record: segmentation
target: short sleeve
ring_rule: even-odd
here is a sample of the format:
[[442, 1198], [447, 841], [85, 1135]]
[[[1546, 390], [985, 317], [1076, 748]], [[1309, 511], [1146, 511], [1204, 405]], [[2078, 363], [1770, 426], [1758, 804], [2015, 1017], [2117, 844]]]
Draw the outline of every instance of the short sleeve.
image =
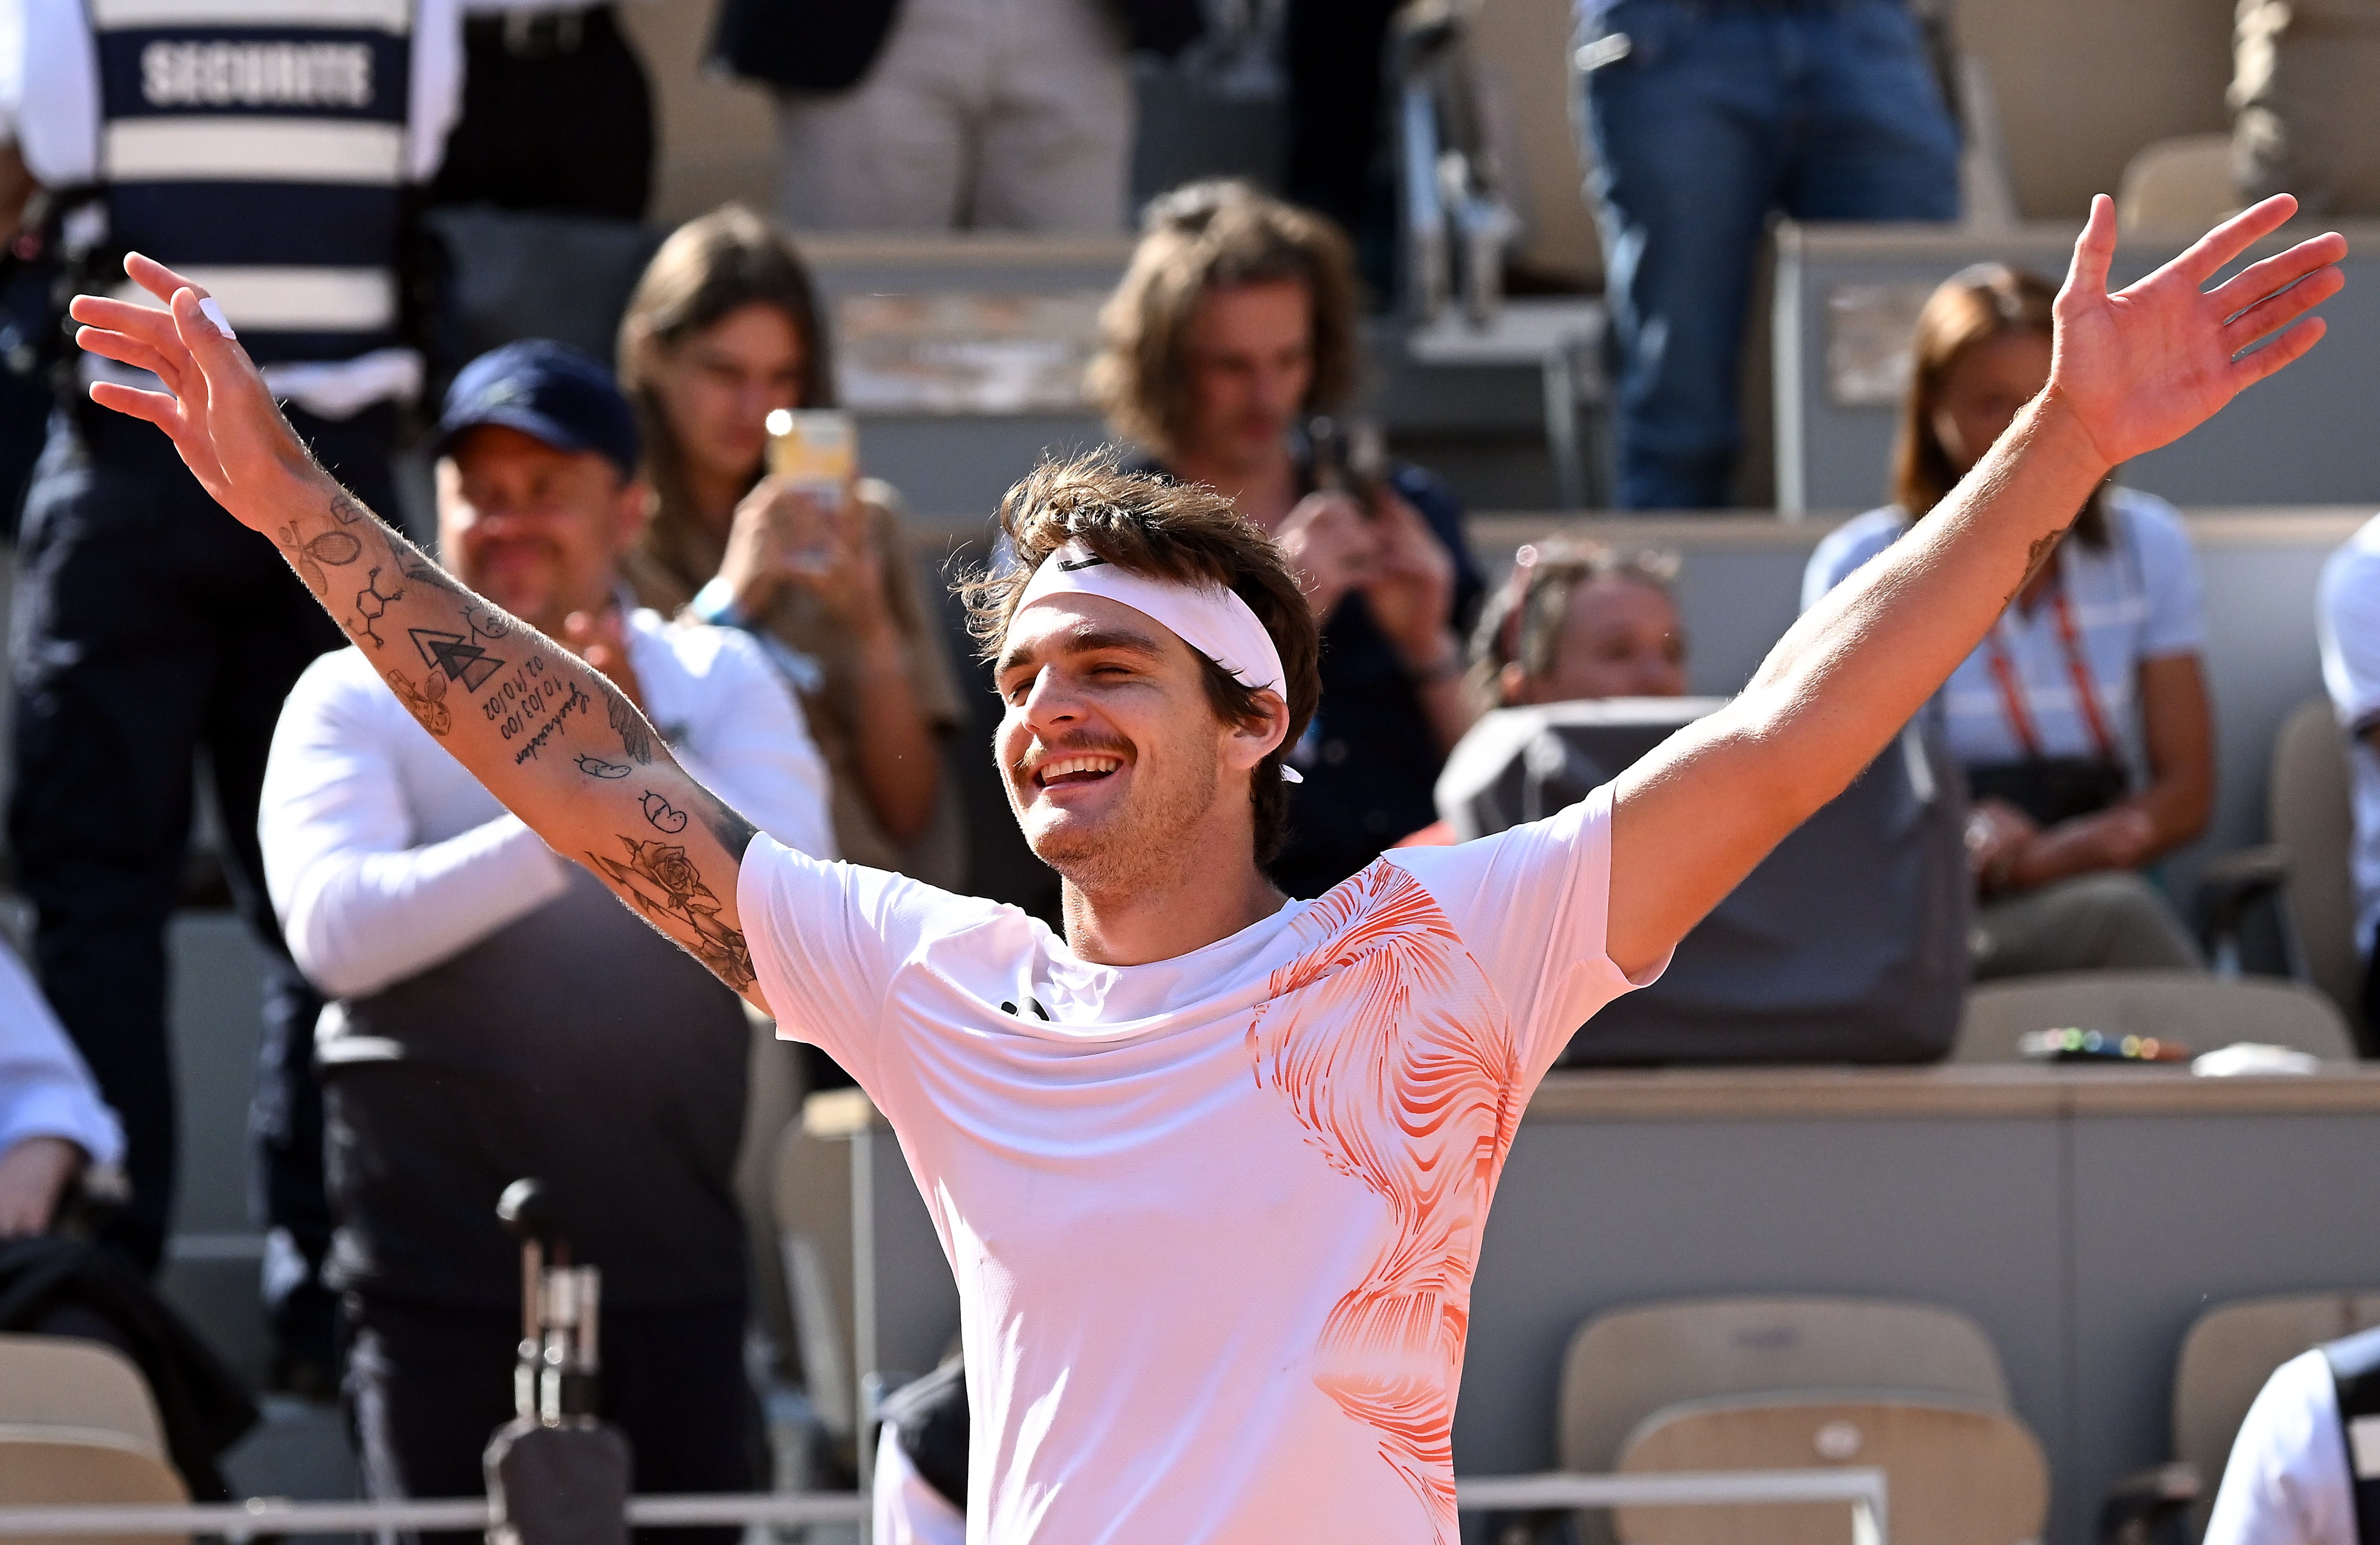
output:
[[2354, 1545], [2356, 1531], [2353, 1499], [2331, 1372], [2323, 1353], [2317, 1348], [2283, 1364], [2265, 1384], [2240, 1427], [2226, 1466], [2204, 1541], [2205, 1545]]
[[1550, 818], [1451, 847], [1394, 849], [1385, 857], [1408, 870], [1430, 892], [1490, 980], [1504, 993], [1530, 1083], [1542, 1076], [1579, 1026], [1609, 1001], [1657, 979], [1667, 962], [1633, 981], [1607, 955], [1607, 932], [1610, 895], [1612, 788], [1608, 784]]
[[1806, 613], [1852, 573], [1891, 545], [1908, 526], [1900, 510], [1888, 507], [1864, 513], [1833, 530], [1818, 542], [1804, 568], [1800, 610]]
[[2359, 735], [2380, 721], [2380, 532], [2377, 519], [2326, 560], [2319, 585], [2317, 627], [2325, 685], [2341, 727]]
[[2194, 551], [2180, 514], [2162, 500], [2132, 491], [2119, 491], [2118, 496], [2130, 540], [2134, 545], [2146, 602], [2140, 640], [2141, 659], [2147, 660], [2204, 652], [2206, 636], [2203, 584]]
[[821, 863], [788, 847], [763, 832], [756, 835], [744, 855], [738, 879], [738, 908], [761, 994], [784, 1037], [819, 1045], [876, 1095], [878, 1032], [893, 979], [931, 938], [960, 931], [995, 905], [956, 896], [894, 873], [845, 863]]

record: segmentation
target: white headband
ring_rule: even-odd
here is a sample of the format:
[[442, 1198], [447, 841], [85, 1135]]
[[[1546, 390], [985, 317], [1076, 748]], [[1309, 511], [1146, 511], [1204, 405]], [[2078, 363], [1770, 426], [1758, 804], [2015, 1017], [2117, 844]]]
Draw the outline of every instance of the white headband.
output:
[[[1233, 591], [1222, 586], [1193, 586], [1149, 578], [1112, 565], [1075, 541], [1050, 554], [1027, 585], [1016, 611], [1075, 593], [1100, 596], [1139, 612], [1170, 630], [1250, 690], [1273, 692], [1286, 702], [1285, 674], [1275, 644], [1251, 608]], [[1302, 782], [1300, 775], [1284, 762], [1281, 769], [1286, 782]]]

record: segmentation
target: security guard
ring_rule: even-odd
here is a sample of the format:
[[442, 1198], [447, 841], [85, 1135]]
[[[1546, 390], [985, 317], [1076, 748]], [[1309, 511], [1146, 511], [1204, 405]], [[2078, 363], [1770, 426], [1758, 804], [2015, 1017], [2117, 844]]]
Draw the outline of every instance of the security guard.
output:
[[[143, 426], [90, 408], [84, 389], [101, 370], [142, 377], [83, 353], [62, 395], [26, 499], [12, 643], [16, 721], [7, 828], [18, 885], [38, 909], [33, 954], [40, 980], [126, 1126], [134, 1198], [113, 1239], [137, 1264], [154, 1269], [172, 1213], [176, 1118], [165, 1027], [166, 923], [182, 894], [197, 757], [205, 757], [229, 887], [271, 960], [257, 1119], [269, 1237], [265, 1286], [295, 1383], [328, 1368], [332, 1299], [311, 1282], [329, 1228], [322, 1195], [319, 1098], [310, 1077], [311, 1031], [322, 1004], [289, 964], [263, 890], [256, 837], [259, 785], [282, 699], [310, 660], [341, 641], [301, 583], [277, 555], [225, 525], [166, 443]], [[21, 77], [0, 82], [0, 115], [14, 127], [0, 185], [33, 189], [76, 289], [139, 295], [122, 277], [122, 254], [138, 249], [176, 265], [211, 289], [322, 463], [374, 508], [395, 509], [390, 464], [400, 403], [419, 393], [424, 360], [405, 340], [408, 210], [437, 166], [460, 94], [460, 22], [454, 0], [22, 0]]]

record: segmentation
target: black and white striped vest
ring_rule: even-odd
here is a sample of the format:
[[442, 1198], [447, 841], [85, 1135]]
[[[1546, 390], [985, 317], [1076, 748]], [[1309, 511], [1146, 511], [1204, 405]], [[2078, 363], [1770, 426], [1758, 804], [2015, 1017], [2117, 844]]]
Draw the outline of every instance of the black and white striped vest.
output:
[[144, 252], [181, 271], [218, 298], [259, 363], [346, 360], [398, 341], [400, 247], [406, 199], [413, 0], [85, 0], [95, 38], [100, 77], [99, 181], [108, 215], [108, 248]]

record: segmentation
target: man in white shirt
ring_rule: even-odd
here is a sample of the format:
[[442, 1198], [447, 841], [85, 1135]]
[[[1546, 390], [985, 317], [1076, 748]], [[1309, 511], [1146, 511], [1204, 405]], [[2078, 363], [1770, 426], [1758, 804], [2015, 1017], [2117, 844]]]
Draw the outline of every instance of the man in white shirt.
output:
[[69, 1186], [88, 1167], [119, 1165], [125, 1141], [115, 1115], [103, 1102], [90, 1072], [13, 949], [0, 943], [0, 1241], [46, 1234]]
[[[559, 852], [570, 853], [796, 1038], [817, 1040], [849, 1069], [896, 1128], [958, 1280], [972, 1413], [967, 1515], [971, 1540], [1451, 1540], [1457, 1536], [1450, 1435], [1480, 1236], [1498, 1174], [1531, 1091], [1580, 1021], [1660, 970], [1673, 944], [1780, 839], [1849, 784], [1964, 659], [2109, 468], [2186, 432], [2320, 336], [2304, 313], [2338, 290], [2342, 237], [2318, 237], [2203, 292], [2218, 269], [2289, 216], [2287, 198], [2258, 205], [2121, 296], [2107, 294], [2115, 209], [2101, 197], [2076, 249], [2051, 384], [1931, 519], [1801, 618], [1741, 695], [1573, 808], [1475, 843], [1394, 851], [1313, 901], [1287, 901], [1259, 867], [1281, 836], [1283, 759], [1319, 696], [1314, 617], [1277, 547], [1211, 490], [1119, 474], [1097, 460], [1038, 470], [1002, 507], [1015, 564], [972, 592], [1006, 710], [994, 749], [1025, 836], [1065, 880], [1063, 938], [1021, 912], [873, 870], [815, 862], [769, 839], [672, 760], [603, 675], [468, 595], [424, 580], [374, 618], [382, 630], [456, 630], [492, 618], [563, 691], [536, 726], [550, 753], [526, 760], [493, 729], [469, 676], [433, 684], [396, 649], [371, 661], [434, 736]], [[306, 551], [339, 534], [369, 545], [350, 561], [438, 572], [302, 456], [237, 344], [180, 275], [139, 258], [129, 267], [171, 314], [81, 297], [84, 347], [156, 363], [178, 396], [98, 386], [95, 400], [159, 426], [239, 523]], [[663, 853], [650, 833], [654, 800], [686, 820]], [[334, 615], [361, 622], [345, 570], [324, 597]]]
[[2291, 1358], [2272, 1374], [2253, 1402], [2232, 1445], [2203, 1545], [2356, 1545], [2360, 1539], [2358, 1494], [2380, 1479], [2380, 1428], [2367, 1404], [2359, 1420], [2342, 1418], [2343, 1384], [2361, 1393], [2380, 1346], [2380, 1332], [2367, 1331]]
[[[467, 1495], [480, 1489], [480, 1449], [513, 1410], [512, 1363], [520, 1326], [518, 1254], [494, 1216], [504, 1186], [530, 1174], [543, 1179], [577, 1259], [603, 1271], [603, 1411], [631, 1440], [640, 1490], [731, 1491], [751, 1487], [743, 1356], [747, 1260], [732, 1182], [745, 1108], [749, 1028], [737, 996], [625, 911], [592, 876], [562, 859], [439, 746], [437, 724], [477, 724], [522, 765], [557, 763], [601, 786], [635, 782], [629, 758], [597, 759], [542, 728], [548, 714], [585, 715], [595, 700], [530, 641], [523, 621], [569, 640], [681, 762], [795, 850], [831, 857], [824, 767], [775, 671], [744, 635], [626, 610], [615, 566], [642, 524], [635, 418], [603, 365], [556, 344], [507, 345], [466, 367], [447, 397], [437, 443], [441, 550], [463, 580], [492, 599], [438, 626], [394, 611], [410, 597], [463, 593], [423, 560], [375, 554], [345, 528], [296, 538], [297, 566], [309, 584], [358, 599], [357, 646], [317, 661], [289, 696], [265, 776], [261, 843], [272, 894], [296, 961], [334, 1003], [320, 1033], [335, 1228], [327, 1276], [346, 1296], [352, 1337], [346, 1381], [368, 1487], [375, 1497]], [[628, 864], [658, 870], [688, 819], [681, 803], [638, 788], [645, 840]], [[382, 663], [422, 681], [433, 719], [428, 730], [380, 685]]]
[[2355, 832], [2350, 869], [2357, 900], [2355, 942], [2366, 963], [2361, 998], [2360, 1041], [2366, 1055], [2380, 1048], [2380, 974], [2374, 969], [2375, 938], [2380, 938], [2380, 517], [2362, 527], [2325, 565], [2318, 590], [2317, 625], [2324, 681], [2340, 727], [2347, 736]]

